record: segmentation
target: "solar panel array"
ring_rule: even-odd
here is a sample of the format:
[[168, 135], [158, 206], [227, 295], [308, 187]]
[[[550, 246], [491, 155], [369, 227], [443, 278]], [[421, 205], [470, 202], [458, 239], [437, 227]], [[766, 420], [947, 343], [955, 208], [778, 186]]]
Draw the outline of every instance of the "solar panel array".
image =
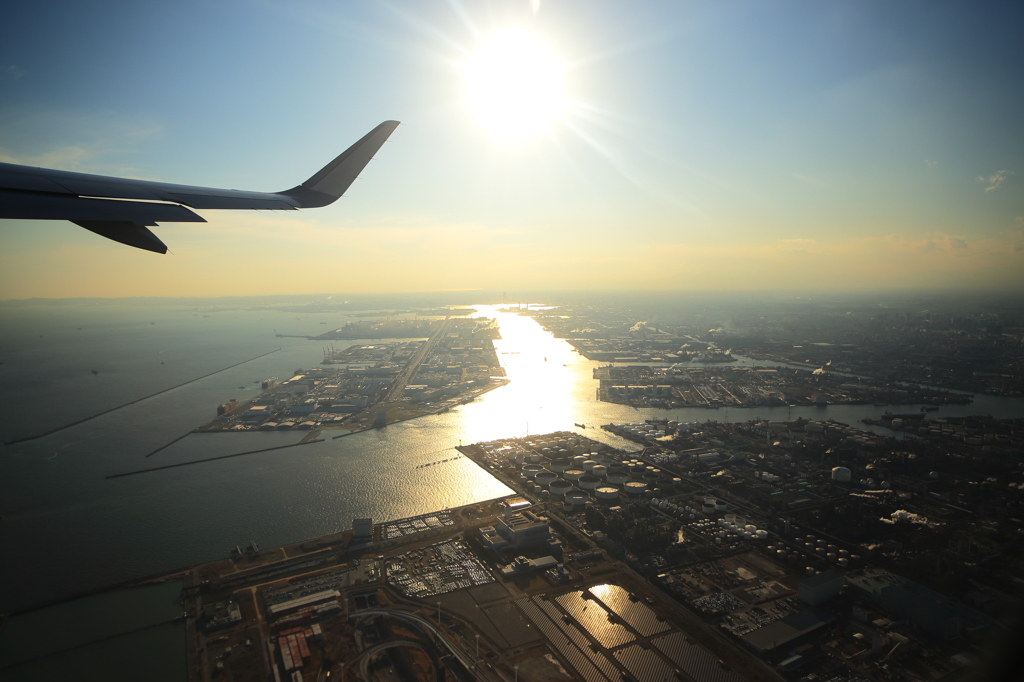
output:
[[598, 601], [584, 599], [581, 592], [572, 592], [561, 596], [556, 599], [569, 615], [582, 625], [596, 641], [604, 647], [610, 649], [634, 640], [635, 636], [622, 626], [609, 620], [609, 614]]
[[679, 632], [674, 632], [651, 641], [652, 643], [690, 677], [701, 682], [748, 682], [746, 678], [733, 671], [725, 669], [716, 656], [696, 643], [687, 640], [684, 634]]
[[576, 626], [564, 623], [561, 618], [561, 614], [552, 602], [535, 598], [535, 602], [552, 621], [556, 623], [569, 638], [588, 656], [592, 663], [611, 679], [616, 680], [621, 677], [620, 672], [606, 657], [594, 651], [590, 642]]
[[532, 600], [523, 598], [516, 602], [519, 607], [529, 619], [535, 623], [548, 641], [568, 664], [587, 682], [609, 682], [609, 678], [602, 674], [587, 655], [571, 642], [561, 628], [544, 615], [540, 608]]
[[638, 644], [635, 644], [613, 652], [616, 658], [629, 672], [636, 679], [645, 682], [656, 682], [667, 681], [674, 682], [678, 679], [675, 674], [675, 666], [667, 662], [654, 651], [645, 648]]
[[672, 626], [667, 622], [659, 620], [656, 613], [644, 603], [631, 601], [627, 590], [617, 585], [607, 585], [600, 589], [597, 596], [607, 609], [621, 617], [627, 624], [643, 636], [649, 637], [655, 634], [669, 630]]

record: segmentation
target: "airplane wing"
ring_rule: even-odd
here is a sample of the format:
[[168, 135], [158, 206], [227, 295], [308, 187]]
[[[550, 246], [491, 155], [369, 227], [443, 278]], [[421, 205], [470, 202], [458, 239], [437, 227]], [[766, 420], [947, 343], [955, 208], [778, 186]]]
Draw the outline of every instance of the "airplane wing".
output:
[[321, 207], [331, 204], [345, 192], [400, 123], [396, 121], [384, 121], [302, 184], [287, 190], [269, 193], [221, 189], [128, 179], [0, 163], [0, 219], [68, 220], [86, 229], [123, 244], [159, 253], [166, 253], [168, 247], [147, 228], [165, 222], [207, 222], [190, 209], [235, 209], [290, 210]]

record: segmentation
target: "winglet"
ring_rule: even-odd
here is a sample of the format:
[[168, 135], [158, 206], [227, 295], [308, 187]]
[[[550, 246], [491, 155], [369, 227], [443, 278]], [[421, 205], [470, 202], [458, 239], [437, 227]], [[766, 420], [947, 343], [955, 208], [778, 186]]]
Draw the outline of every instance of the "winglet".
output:
[[278, 193], [293, 199], [297, 208], [315, 208], [328, 205], [340, 198], [388, 138], [398, 126], [400, 122], [388, 120], [380, 124], [301, 185]]

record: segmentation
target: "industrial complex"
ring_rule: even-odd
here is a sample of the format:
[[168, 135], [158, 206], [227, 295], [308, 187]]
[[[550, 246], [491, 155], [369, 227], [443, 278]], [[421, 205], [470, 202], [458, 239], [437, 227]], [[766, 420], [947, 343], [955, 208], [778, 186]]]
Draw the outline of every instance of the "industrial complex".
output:
[[[511, 497], [380, 524], [356, 518], [351, 531], [280, 549], [244, 551], [191, 571], [186, 606], [190, 615], [190, 671], [192, 679], [359, 680], [394, 679], [499, 680], [682, 680], [687, 682], [800, 679], [865, 681], [954, 679], [976, 660], [979, 643], [992, 634], [991, 602], [1002, 576], [946, 591], [938, 573], [910, 573], [917, 555], [912, 538], [921, 532], [947, 536], [950, 543], [974, 525], [946, 466], [910, 450], [892, 453], [896, 442], [834, 422], [695, 424], [656, 421], [605, 427], [643, 446], [628, 452], [570, 431], [458, 447], [517, 492]], [[1021, 424], [989, 424], [1019, 439]]]

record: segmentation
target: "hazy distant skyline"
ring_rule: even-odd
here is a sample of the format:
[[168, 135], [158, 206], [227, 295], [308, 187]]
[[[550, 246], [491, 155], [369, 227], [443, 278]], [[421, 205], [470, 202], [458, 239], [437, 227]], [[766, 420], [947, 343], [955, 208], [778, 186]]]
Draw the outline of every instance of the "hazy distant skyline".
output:
[[[383, 119], [404, 122], [344, 198], [329, 208], [302, 212], [203, 212], [207, 224], [166, 224], [154, 229], [174, 255], [144, 254], [63, 222], [0, 221], [0, 297], [203, 296], [436, 290], [651, 289], [726, 290], [928, 288], [1024, 291], [1024, 85], [1020, 6], [934, 2], [629, 3], [560, 1], [389, 3], [161, 2], [83, 2], [14, 7], [0, 27], [0, 161], [191, 184], [273, 191], [295, 186]], [[561, 58], [563, 100], [555, 119], [513, 141], [497, 138], [466, 100], [465, 63], [514, 26]]]

